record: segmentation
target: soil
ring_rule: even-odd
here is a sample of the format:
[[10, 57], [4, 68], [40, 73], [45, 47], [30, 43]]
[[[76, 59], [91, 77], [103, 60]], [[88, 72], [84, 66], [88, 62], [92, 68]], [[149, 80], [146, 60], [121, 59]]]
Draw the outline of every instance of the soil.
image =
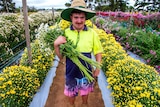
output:
[[[61, 63], [59, 63], [56, 70], [56, 75], [53, 79], [53, 82], [50, 88], [50, 90], [47, 101], [46, 102], [45, 107], [67, 107], [68, 101], [67, 97], [63, 94], [64, 88], [64, 84], [65, 80], [64, 75], [65, 77], [65, 64]], [[95, 91], [90, 94], [89, 93], [88, 102], [89, 107], [105, 107], [104, 104], [102, 97], [101, 92], [99, 88], [98, 83], [96, 83], [94, 90]], [[80, 96], [78, 96], [76, 97], [75, 106], [77, 107], [81, 107], [82, 101]]]

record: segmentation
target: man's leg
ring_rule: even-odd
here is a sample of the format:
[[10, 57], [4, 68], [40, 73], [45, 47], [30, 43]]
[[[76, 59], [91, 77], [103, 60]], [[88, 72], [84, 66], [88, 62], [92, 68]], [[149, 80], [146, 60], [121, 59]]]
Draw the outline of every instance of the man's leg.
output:
[[75, 107], [75, 103], [74, 105], [75, 101], [75, 97], [68, 97], [68, 106], [66, 107]]
[[82, 107], [88, 107], [88, 95], [83, 95], [82, 98]]
[[[82, 107], [88, 107], [88, 99], [89, 93], [93, 92], [93, 83], [91, 82], [92, 83], [86, 82], [85, 78], [84, 80], [81, 81], [83, 81], [81, 86], [80, 93], [81, 97], [82, 95]], [[87, 79], [87, 81], [88, 81], [88, 80]]]
[[75, 101], [75, 97], [69, 97], [68, 96], [70, 105], [74, 105]]
[[88, 95], [83, 95], [82, 98], [82, 104], [88, 104]]
[[78, 96], [78, 91], [76, 87], [77, 87], [77, 84], [75, 79], [68, 79], [70, 78], [66, 79], [65, 90], [64, 88], [64, 93], [67, 97], [69, 104], [68, 102], [69, 106], [67, 107], [76, 107], [74, 105], [77, 94]]

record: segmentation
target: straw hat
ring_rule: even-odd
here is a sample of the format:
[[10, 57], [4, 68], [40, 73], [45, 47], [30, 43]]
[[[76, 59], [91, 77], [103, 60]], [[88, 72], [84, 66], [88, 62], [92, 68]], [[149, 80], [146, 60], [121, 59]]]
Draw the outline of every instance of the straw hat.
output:
[[73, 0], [71, 6], [68, 8], [62, 11], [61, 16], [63, 19], [71, 22], [71, 21], [70, 17], [71, 13], [74, 9], [82, 11], [86, 13], [86, 20], [87, 20], [95, 16], [97, 14], [95, 12], [86, 8], [86, 4], [85, 4], [84, 0]]

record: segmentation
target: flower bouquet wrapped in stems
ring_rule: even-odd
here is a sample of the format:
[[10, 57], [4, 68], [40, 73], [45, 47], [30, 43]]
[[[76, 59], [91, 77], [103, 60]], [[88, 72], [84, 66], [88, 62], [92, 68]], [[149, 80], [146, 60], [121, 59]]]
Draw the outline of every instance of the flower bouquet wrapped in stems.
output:
[[73, 61], [79, 68], [88, 80], [90, 82], [94, 81], [94, 78], [89, 74], [91, 73], [92, 75], [92, 71], [91, 71], [87, 68], [80, 62], [79, 58], [83, 60], [87, 63], [97, 68], [101, 68], [101, 65], [97, 62], [93, 60], [92, 59], [85, 56], [81, 53], [76, 50], [76, 46], [72, 43], [74, 42], [70, 40], [65, 36], [64, 30], [63, 30], [58, 27], [54, 27], [56, 28], [50, 29], [43, 35], [43, 39], [44, 41], [50, 48], [54, 50], [54, 46], [53, 45], [54, 41], [58, 38], [57, 37], [61, 35], [66, 37], [66, 41], [68, 41], [64, 44], [61, 44], [60, 47], [60, 52], [62, 55], [67, 57]]

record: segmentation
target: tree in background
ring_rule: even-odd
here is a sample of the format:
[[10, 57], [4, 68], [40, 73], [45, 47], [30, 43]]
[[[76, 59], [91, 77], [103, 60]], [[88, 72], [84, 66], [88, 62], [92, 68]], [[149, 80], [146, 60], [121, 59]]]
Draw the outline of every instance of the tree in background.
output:
[[154, 11], [160, 11], [160, 0], [136, 0], [135, 5], [134, 5], [138, 11], [141, 10]]
[[106, 11], [124, 11], [128, 10], [129, 7], [128, 6], [129, 2], [128, 4], [129, 0], [97, 0], [95, 1], [99, 4], [98, 5], [95, 9], [97, 10]]
[[1, 12], [5, 12], [9, 13], [10, 12], [15, 12], [16, 7], [15, 9], [15, 3], [11, 0], [1, 0], [0, 3], [0, 10]]
[[70, 7], [71, 5], [71, 3], [65, 3], [66, 8], [67, 7]]

